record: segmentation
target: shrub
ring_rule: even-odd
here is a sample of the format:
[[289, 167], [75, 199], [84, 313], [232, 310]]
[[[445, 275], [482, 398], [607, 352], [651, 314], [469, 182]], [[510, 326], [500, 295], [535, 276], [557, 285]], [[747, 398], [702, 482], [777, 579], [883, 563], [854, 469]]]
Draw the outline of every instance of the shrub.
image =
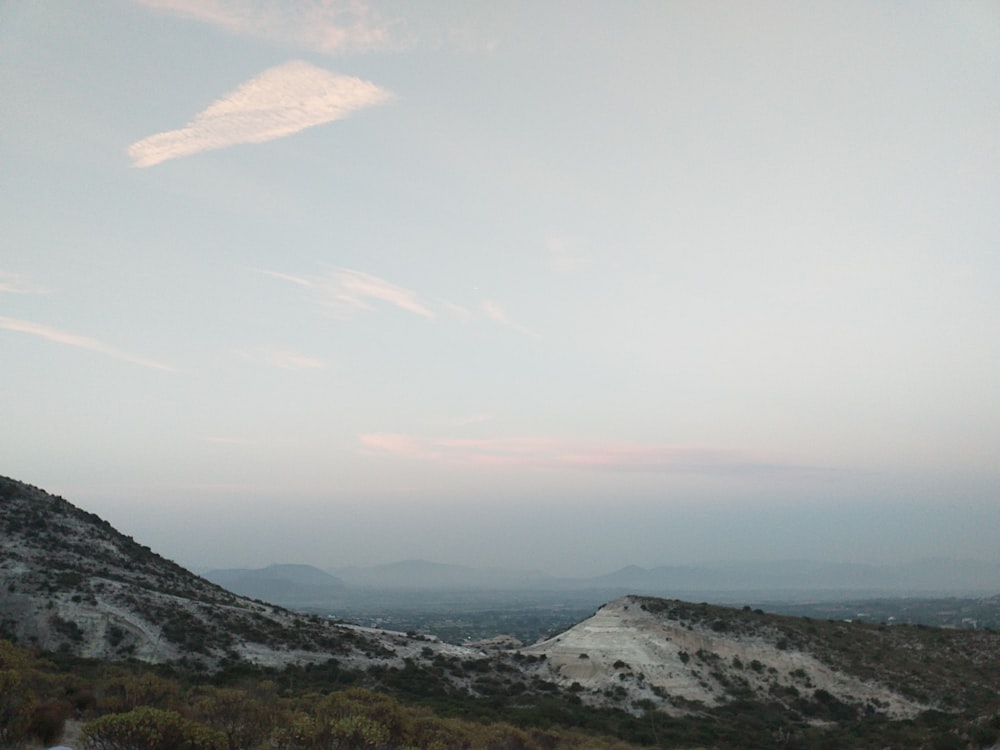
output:
[[12, 746], [26, 740], [32, 716], [34, 697], [29, 687], [29, 674], [30, 665], [26, 656], [9, 642], [0, 640], [0, 746]]
[[203, 723], [224, 735], [229, 750], [254, 747], [262, 737], [267, 737], [273, 729], [277, 720], [277, 713], [272, 702], [267, 702], [245, 690], [204, 686], [190, 693], [191, 702], [190, 707], [191, 717]]
[[101, 710], [113, 713], [124, 713], [143, 706], [149, 706], [167, 709], [181, 705], [181, 695], [177, 683], [149, 672], [137, 673], [122, 669], [116, 669], [107, 679], [104, 684], [100, 704]]
[[90, 750], [225, 750], [227, 744], [223, 735], [197, 722], [186, 719], [175, 712], [143, 706], [126, 713], [109, 714], [87, 723], [83, 728], [81, 735], [82, 746]]

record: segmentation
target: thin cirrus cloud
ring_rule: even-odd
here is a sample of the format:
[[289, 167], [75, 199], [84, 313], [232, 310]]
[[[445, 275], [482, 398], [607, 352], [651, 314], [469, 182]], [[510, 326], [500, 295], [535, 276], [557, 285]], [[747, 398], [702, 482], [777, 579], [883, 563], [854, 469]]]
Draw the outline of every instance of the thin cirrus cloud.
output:
[[111, 346], [91, 337], [70, 333], [33, 322], [0, 316], [0, 329], [33, 335], [55, 343], [79, 348], [101, 354], [136, 365], [164, 371], [174, 371], [174, 368], [160, 362], [136, 356]]
[[309, 50], [328, 55], [394, 49], [401, 45], [393, 39], [389, 25], [368, 6], [358, 0], [213, 0], [133, 0], [139, 4], [170, 15], [207, 24], [233, 34]]
[[197, 116], [185, 127], [152, 135], [131, 145], [127, 150], [135, 167], [150, 167], [169, 160], [240, 144], [261, 143], [285, 137], [309, 128], [345, 118], [352, 112], [389, 101], [393, 94], [369, 81], [328, 71], [303, 61], [292, 61], [265, 71], [215, 102]]
[[324, 361], [286, 348], [276, 347], [260, 347], [249, 350], [235, 350], [236, 354], [244, 359], [265, 364], [276, 368], [290, 370], [307, 370], [326, 369], [327, 365]]
[[771, 468], [737, 452], [727, 450], [685, 446], [649, 444], [605, 444], [532, 437], [471, 439], [463, 438], [432, 438], [399, 433], [365, 433], [358, 436], [362, 453], [374, 456], [391, 456], [451, 466], [485, 467], [574, 468], [599, 470], [720, 474], [739, 473]]
[[383, 303], [426, 318], [435, 318], [435, 314], [418, 296], [414, 291], [399, 286], [377, 276], [346, 268], [334, 268], [325, 274], [317, 276], [300, 276], [265, 270], [261, 273], [313, 290], [320, 304], [336, 318], [349, 319], [358, 313], [376, 309], [376, 303]]
[[0, 268], [0, 293], [23, 294], [47, 294], [50, 290], [33, 282], [29, 279], [19, 274], [5, 271]]
[[487, 300], [482, 303], [482, 310], [487, 318], [520, 334], [535, 339], [541, 339], [541, 335], [521, 324], [511, 319], [503, 308], [493, 301]]
[[[415, 291], [402, 287], [374, 275], [346, 268], [335, 268], [322, 275], [297, 275], [261, 269], [260, 273], [312, 290], [318, 301], [333, 317], [344, 320], [352, 318], [359, 313], [374, 311], [380, 302], [425, 318], [437, 318], [441, 311], [465, 324], [476, 316], [470, 309], [444, 300], [436, 300], [434, 307], [422, 299]], [[519, 334], [535, 340], [541, 339], [541, 335], [512, 319], [500, 305], [487, 299], [480, 306], [481, 313], [486, 318]]]

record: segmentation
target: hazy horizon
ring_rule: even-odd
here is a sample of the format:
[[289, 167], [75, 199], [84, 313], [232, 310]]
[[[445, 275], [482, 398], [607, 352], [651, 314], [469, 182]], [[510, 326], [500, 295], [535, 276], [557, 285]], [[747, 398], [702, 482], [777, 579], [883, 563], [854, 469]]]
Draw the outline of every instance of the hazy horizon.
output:
[[404, 4], [393, 0], [113, 0], [32, 2], [0, 4], [0, 223], [0, 472], [64, 496], [173, 560], [198, 569], [301, 561], [324, 568], [422, 558], [448, 563], [588, 575], [638, 565], [800, 558], [882, 563], [934, 556], [1000, 561], [1000, 80], [1000, 7], [991, 2], [895, 5], [793, 2]]
[[261, 499], [234, 493], [200, 508], [192, 503], [153, 501], [139, 507], [95, 496], [85, 506], [161, 554], [197, 570], [303, 563], [325, 569], [386, 564], [413, 559], [475, 567], [543, 572], [563, 576], [601, 575], [631, 564], [647, 567], [712, 563], [727, 560], [780, 561], [793, 559], [889, 565], [936, 557], [1000, 562], [993, 542], [995, 529], [1000, 527], [1000, 509], [993, 501], [965, 502], [959, 514], [951, 504], [920, 501], [915, 493], [896, 501], [799, 504], [791, 500], [742, 504], [726, 500], [662, 503], [655, 498], [635, 499], [625, 508], [585, 494], [562, 503], [539, 504], [530, 498], [480, 500], [464, 518], [458, 511], [462, 503], [448, 498], [406, 505], [393, 498], [369, 498], [367, 502], [311, 497]]

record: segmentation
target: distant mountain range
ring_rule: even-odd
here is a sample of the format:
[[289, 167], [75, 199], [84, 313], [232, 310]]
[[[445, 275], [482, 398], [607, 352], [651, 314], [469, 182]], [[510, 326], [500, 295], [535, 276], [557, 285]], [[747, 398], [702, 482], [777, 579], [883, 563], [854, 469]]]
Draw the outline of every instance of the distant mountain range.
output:
[[752, 592], [759, 595], [765, 593], [780, 598], [808, 593], [835, 592], [908, 595], [994, 594], [1000, 591], [1000, 564], [972, 560], [924, 559], [898, 565], [884, 566], [849, 563], [833, 563], [804, 560], [789, 560], [769, 562], [724, 562], [690, 566], [665, 566], [648, 569], [630, 566], [605, 576], [588, 579], [587, 584], [597, 587], [625, 587], [644, 593], [694, 592]]
[[331, 597], [343, 592], [345, 588], [344, 582], [332, 575], [315, 567], [301, 564], [275, 564], [259, 569], [231, 569], [210, 571], [206, 578], [234, 593], [251, 598], [279, 603], [295, 603], [300, 606], [306, 606], [311, 603], [329, 601]]
[[986, 595], [1000, 593], [1000, 564], [972, 560], [926, 559], [889, 566], [795, 560], [768, 562], [723, 562], [689, 566], [627, 567], [599, 577], [559, 578], [539, 572], [523, 572], [437, 563], [424, 560], [406, 560], [378, 566], [342, 568], [329, 572], [307, 565], [273, 565], [259, 569], [213, 570], [204, 577], [236, 593], [292, 606], [317, 605], [350, 596], [352, 592], [367, 590], [407, 592], [432, 591], [520, 591], [599, 592], [606, 598], [632, 593], [649, 595], [723, 599], [734, 596], [776, 601], [844, 596]]

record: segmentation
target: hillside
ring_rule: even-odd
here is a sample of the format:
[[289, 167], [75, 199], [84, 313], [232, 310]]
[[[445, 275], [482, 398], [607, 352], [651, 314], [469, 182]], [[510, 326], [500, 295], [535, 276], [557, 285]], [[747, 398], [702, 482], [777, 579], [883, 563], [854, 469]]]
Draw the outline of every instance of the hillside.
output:
[[[869, 726], [872, 721], [905, 722], [940, 713], [974, 723], [1000, 710], [1000, 634], [986, 630], [957, 630], [812, 619], [634, 595], [617, 598], [566, 631], [526, 647], [512, 648], [501, 639], [493, 648], [451, 645], [426, 636], [369, 628], [298, 613], [234, 594], [166, 560], [95, 516], [37, 488], [0, 477], [0, 636], [47, 651], [106, 660], [169, 663], [195, 674], [245, 669], [298, 670], [296, 679], [323, 691], [333, 685], [363, 685], [466, 711], [508, 712], [524, 721], [549, 722], [553, 711], [563, 722], [605, 722], [615, 715], [638, 718], [654, 714], [684, 722], [759, 721], [765, 734], [776, 727]], [[299, 568], [271, 572], [322, 586], [331, 583], [321, 572]]]
[[[195, 575], [112, 528], [106, 521], [38, 488], [0, 476], [0, 635], [50, 651], [65, 651], [85, 657], [119, 660], [132, 658], [150, 662], [176, 662], [213, 669], [236, 661], [269, 666], [327, 661], [334, 656], [348, 664], [401, 664], [404, 657], [427, 646], [396, 634], [366, 630], [300, 614], [234, 594]], [[462, 649], [432, 642], [431, 648], [453, 653]]]
[[629, 596], [606, 604], [592, 617], [550, 639], [521, 650], [524, 654], [544, 655], [553, 680], [596, 705], [623, 699], [633, 705], [651, 702], [674, 714], [684, 714], [694, 706], [711, 708], [746, 700], [776, 704], [789, 713], [822, 718], [855, 718], [876, 713], [895, 718], [912, 717], [925, 710], [955, 710], [996, 699], [999, 680], [994, 668], [1000, 659], [1000, 637], [996, 633], [866, 625], [770, 615], [757, 610], [729, 608], [644, 597]]

